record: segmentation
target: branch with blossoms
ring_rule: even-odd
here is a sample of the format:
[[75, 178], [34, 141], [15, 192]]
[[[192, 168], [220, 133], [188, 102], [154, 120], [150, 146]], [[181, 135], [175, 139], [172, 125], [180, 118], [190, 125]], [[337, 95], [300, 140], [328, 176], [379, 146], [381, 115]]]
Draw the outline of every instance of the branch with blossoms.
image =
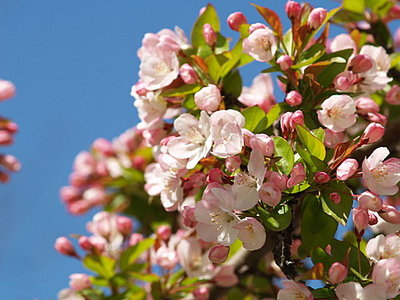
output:
[[[355, 5], [347, 0], [340, 7], [330, 11], [289, 0], [284, 7], [292, 26], [285, 32], [277, 14], [268, 8], [254, 5], [266, 22], [249, 24], [246, 17], [238, 11], [227, 18], [228, 26], [237, 33], [237, 42], [222, 35], [216, 9], [210, 4], [201, 10], [189, 40], [180, 28], [146, 34], [137, 53], [141, 61], [138, 82], [131, 88], [141, 123], [110, 142], [104, 139], [95, 140], [90, 151], [77, 155], [69, 186], [61, 188], [61, 196], [71, 214], [83, 214], [95, 206], [103, 208], [88, 225], [89, 236], [74, 234], [80, 250], [66, 237], [58, 238], [54, 247], [62, 254], [79, 259], [92, 274], [71, 274], [70, 288], [60, 292], [59, 299], [236, 299], [249, 297], [253, 299], [396, 299], [400, 294], [400, 220], [399, 203], [400, 159], [392, 157], [389, 150], [398, 146], [396, 126], [399, 122], [400, 92], [398, 73], [400, 60], [388, 27], [389, 22], [400, 17], [400, 8], [390, 0]], [[266, 64], [266, 68], [253, 81], [251, 87], [243, 87], [239, 68], [254, 61]], [[275, 101], [271, 73], [277, 73], [278, 84], [285, 94], [284, 101]], [[349, 31], [329, 39], [329, 27], [335, 23]], [[311, 285], [309, 280], [319, 280], [317, 285]]]

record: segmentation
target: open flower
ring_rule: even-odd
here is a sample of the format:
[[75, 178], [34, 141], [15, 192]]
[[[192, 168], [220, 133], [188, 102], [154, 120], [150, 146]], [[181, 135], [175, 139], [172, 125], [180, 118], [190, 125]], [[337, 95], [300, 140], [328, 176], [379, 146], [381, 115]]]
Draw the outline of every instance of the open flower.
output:
[[265, 244], [266, 238], [266, 234], [265, 229], [262, 224], [255, 219], [256, 218], [248, 217], [243, 219], [235, 225], [235, 228], [239, 230], [238, 238], [243, 242], [244, 248], [251, 251], [259, 249]]
[[198, 120], [193, 116], [187, 113], [181, 115], [174, 121], [174, 127], [180, 136], [171, 140], [168, 144], [168, 150], [169, 154], [179, 159], [189, 159], [186, 166], [187, 169], [191, 169], [195, 167], [200, 160], [208, 155], [212, 145], [212, 140], [210, 126], [210, 119], [206, 112], [202, 111], [199, 120]]
[[393, 257], [400, 257], [400, 236], [394, 234], [390, 234], [386, 236], [380, 234], [374, 238], [370, 239], [367, 244], [366, 249], [366, 254], [372, 261], [377, 262], [382, 259], [392, 258]]
[[356, 300], [354, 299], [361, 300], [386, 300], [386, 294], [384, 289], [382, 286], [375, 284], [370, 284], [364, 287], [363, 287], [357, 282], [346, 282], [348, 283], [341, 284], [335, 289], [335, 293], [339, 300]]
[[393, 195], [398, 192], [399, 188], [398, 188], [397, 184], [400, 180], [400, 160], [393, 158], [383, 161], [390, 153], [386, 147], [381, 147], [374, 150], [374, 151], [368, 158], [364, 159], [362, 166], [363, 178], [363, 182], [365, 186], [373, 192], [380, 195]]
[[319, 121], [327, 128], [333, 131], [338, 132], [343, 131], [353, 125], [356, 121], [356, 108], [354, 100], [350, 97], [346, 95], [333, 95], [324, 101], [321, 106], [323, 108], [317, 112]]
[[290, 280], [285, 280], [281, 283], [283, 284], [283, 289], [280, 290], [277, 296], [277, 300], [310, 300], [314, 299], [311, 293], [307, 287], [303, 284]]
[[263, 73], [259, 75], [254, 78], [251, 87], [243, 87], [241, 94], [238, 99], [240, 102], [249, 107], [257, 105], [261, 107], [267, 113], [275, 103], [275, 99], [273, 93], [273, 85], [271, 75]]
[[273, 58], [277, 49], [277, 41], [275, 36], [273, 32], [268, 28], [261, 28], [254, 31], [250, 34], [248, 38], [244, 39], [243, 44], [243, 51], [253, 57], [256, 61], [267, 62]]
[[386, 295], [387, 298], [394, 298], [400, 294], [400, 256], [380, 260], [374, 267], [372, 275], [372, 279], [374, 283], [385, 287]]

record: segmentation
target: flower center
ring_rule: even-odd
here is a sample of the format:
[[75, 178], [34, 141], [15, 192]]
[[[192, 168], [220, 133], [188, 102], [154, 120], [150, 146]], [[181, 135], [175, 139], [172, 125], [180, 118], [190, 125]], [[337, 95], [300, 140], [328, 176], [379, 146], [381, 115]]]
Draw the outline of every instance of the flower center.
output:
[[214, 211], [210, 212], [211, 222], [215, 224], [217, 227], [217, 231], [220, 231], [225, 223], [229, 223], [234, 221], [234, 217], [227, 213], [219, 210], [218, 211]]
[[203, 145], [205, 141], [205, 138], [200, 132], [197, 128], [193, 127], [187, 131], [185, 135], [185, 139], [189, 141], [194, 144], [196, 144]]
[[240, 185], [244, 185], [248, 186], [252, 188], [257, 188], [257, 179], [253, 176], [248, 173], [244, 172], [242, 172], [238, 174], [235, 179], [235, 183], [239, 184]]
[[383, 182], [388, 174], [389, 174], [386, 169], [386, 166], [384, 165], [381, 166], [376, 168], [372, 171], [372, 174], [375, 180], [379, 182]]

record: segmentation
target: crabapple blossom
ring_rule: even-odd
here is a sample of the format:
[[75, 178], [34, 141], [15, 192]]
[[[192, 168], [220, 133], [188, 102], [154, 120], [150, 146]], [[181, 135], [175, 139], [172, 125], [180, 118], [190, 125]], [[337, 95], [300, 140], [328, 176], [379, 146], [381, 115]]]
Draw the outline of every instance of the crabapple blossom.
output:
[[342, 50], [349, 49], [353, 49], [354, 51], [357, 47], [356, 44], [352, 38], [349, 34], [338, 34], [330, 43], [329, 48], [330, 52], [336, 52]]
[[336, 173], [336, 175], [338, 179], [343, 181], [348, 179], [356, 172], [358, 168], [358, 164], [357, 160], [350, 158], [346, 158], [338, 167]]
[[195, 300], [208, 300], [210, 292], [209, 293], [209, 288], [208, 288], [204, 286], [194, 290], [192, 293], [194, 297]]
[[360, 97], [355, 100], [355, 101], [357, 112], [358, 113], [364, 115], [368, 113], [378, 113], [380, 109], [379, 105], [373, 100], [367, 97]]
[[291, 106], [297, 106], [301, 104], [303, 99], [300, 93], [296, 91], [292, 91], [287, 94], [285, 99], [286, 103], [287, 103]]
[[392, 105], [400, 105], [400, 86], [397, 85], [393, 85], [389, 91], [386, 95], [386, 99], [385, 97], [386, 102]]
[[77, 292], [82, 290], [90, 288], [92, 284], [88, 275], [80, 273], [74, 273], [76, 274], [72, 274], [69, 276], [70, 280], [69, 284], [71, 289]]
[[258, 29], [252, 32], [247, 38], [243, 40], [243, 51], [253, 57], [256, 61], [266, 62], [270, 61], [274, 56], [277, 49], [277, 42], [276, 38], [273, 33], [269, 28], [265, 28], [261, 29]]
[[285, 55], [280, 56], [277, 60], [277, 64], [279, 64], [282, 71], [287, 71], [293, 65], [293, 61], [290, 56], [289, 56], [285, 54]]
[[325, 20], [327, 13], [326, 9], [322, 8], [314, 8], [311, 12], [308, 18], [308, 23], [307, 21], [308, 26], [312, 29], [316, 29], [320, 27]]
[[273, 184], [279, 189], [282, 191], [286, 190], [287, 186], [287, 179], [288, 181], [287, 175], [272, 171], [267, 171], [265, 176], [268, 181], [269, 182]]
[[212, 84], [207, 85], [209, 86], [204, 87], [194, 95], [195, 101], [196, 104], [199, 109], [211, 112], [217, 110], [221, 102], [221, 95], [219, 90], [218, 87]]
[[241, 161], [240, 156], [232, 156], [227, 158], [226, 158], [225, 162], [225, 166], [226, 166], [228, 172], [233, 172], [239, 168], [241, 164]]
[[294, 1], [287, 1], [285, 5], [285, 11], [289, 18], [291, 19], [296, 17], [300, 15], [301, 11], [301, 5], [298, 3]]
[[254, 78], [251, 87], [243, 87], [241, 94], [238, 99], [240, 102], [249, 107], [257, 105], [262, 108], [267, 113], [275, 103], [275, 99], [273, 93], [273, 85], [271, 77], [269, 74], [260, 74]]
[[367, 228], [369, 220], [368, 210], [361, 208], [354, 208], [352, 209], [353, 217], [353, 221], [356, 228], [358, 232], [362, 232], [363, 230]]
[[342, 282], [346, 277], [348, 272], [347, 268], [342, 264], [338, 262], [334, 262], [330, 267], [328, 273], [329, 277], [329, 281], [333, 284], [337, 284]]
[[71, 242], [65, 237], [60, 237], [56, 239], [54, 247], [60, 253], [69, 256], [75, 256], [77, 255], [73, 246]]
[[218, 286], [225, 287], [230, 287], [236, 285], [239, 281], [238, 277], [235, 275], [234, 271], [234, 267], [231, 265], [222, 265], [216, 273], [213, 279]]
[[265, 244], [266, 238], [266, 233], [264, 228], [262, 224], [254, 218], [250, 217], [246, 217], [240, 221], [234, 227], [239, 230], [238, 237], [243, 243], [243, 245], [246, 249], [251, 251], [259, 249]]
[[331, 178], [330, 177], [326, 172], [320, 171], [315, 174], [314, 178], [317, 183], [321, 183], [321, 184], [329, 182]]
[[361, 73], [366, 72], [372, 68], [373, 66], [373, 62], [371, 58], [369, 56], [361, 54], [360, 54], [353, 56], [350, 61], [349, 68], [352, 72], [357, 73]]
[[0, 101], [3, 101], [11, 98], [15, 96], [16, 90], [16, 89], [13, 83], [9, 81], [5, 80], [0, 80]]
[[196, 72], [190, 64], [184, 63], [180, 68], [179, 74], [182, 80], [187, 84], [193, 84], [198, 80], [198, 76]]
[[[280, 203], [282, 195], [281, 190], [282, 189], [279, 189], [277, 185], [270, 181], [267, 182], [263, 184], [262, 185], [258, 193], [260, 199], [265, 203], [273, 207]], [[286, 185], [285, 188], [286, 190]]]
[[353, 125], [356, 121], [356, 109], [354, 100], [350, 97], [346, 95], [333, 95], [324, 101], [321, 106], [323, 109], [318, 111], [318, 118], [322, 125], [331, 130], [337, 132], [343, 131]]
[[293, 187], [298, 184], [304, 181], [306, 177], [306, 174], [305, 169], [302, 163], [298, 163], [293, 167], [290, 177], [287, 182], [287, 187], [289, 188]]
[[275, 150], [274, 142], [273, 141], [268, 135], [264, 134], [254, 134], [253, 136], [252, 134], [249, 140], [250, 147], [254, 150], [254, 149], [258, 149], [263, 155], [264, 156], [271, 157], [273, 154]]
[[385, 287], [386, 297], [390, 298], [394, 298], [400, 294], [400, 255], [395, 257], [385, 259], [381, 259], [374, 267], [372, 274], [372, 279], [375, 284]]
[[227, 19], [227, 22], [230, 28], [235, 31], [239, 31], [242, 24], [247, 24], [247, 19], [243, 13], [241, 12], [237, 12], [230, 14]]
[[386, 300], [386, 294], [384, 289], [382, 286], [375, 284], [369, 284], [364, 287], [362, 287], [360, 283], [356, 282], [348, 282], [341, 284], [335, 288], [335, 293], [339, 300], [355, 300], [353, 299], [362, 300]]
[[188, 169], [194, 168], [201, 159], [207, 156], [212, 146], [211, 125], [212, 119], [208, 116], [206, 112], [202, 111], [199, 120], [187, 113], [181, 115], [174, 121], [174, 127], [180, 136], [172, 140], [168, 144], [168, 150], [169, 154], [179, 159], [188, 159], [186, 167]]
[[256, 30], [259, 29], [264, 29], [268, 27], [265, 24], [261, 23], [254, 23], [250, 25], [249, 30], [249, 34], [250, 34]]
[[330, 199], [330, 201], [331, 199], [333, 203], [338, 204], [341, 202], [341, 197], [338, 193], [334, 192], [335, 193], [330, 193], [329, 197]]
[[382, 209], [379, 213], [379, 216], [387, 222], [395, 224], [400, 224], [400, 211], [395, 207], [391, 205], [385, 204], [382, 205]]
[[314, 298], [311, 293], [305, 285], [291, 280], [286, 280], [282, 281], [283, 288], [279, 291], [277, 296], [277, 300], [313, 300]]
[[381, 210], [382, 206], [382, 199], [375, 194], [368, 191], [366, 191], [357, 196], [358, 197], [359, 207], [365, 209], [371, 210], [377, 212]]
[[161, 225], [157, 228], [156, 233], [160, 238], [164, 240], [168, 240], [170, 238], [172, 231], [171, 227], [168, 225]]
[[384, 160], [390, 153], [386, 147], [379, 147], [367, 158], [365, 158], [362, 164], [363, 182], [365, 186], [373, 192], [380, 195], [392, 195], [397, 193], [398, 189], [397, 184], [400, 180], [400, 161], [396, 159], [392, 158], [385, 161]]
[[133, 226], [132, 220], [130, 218], [123, 216], [118, 216], [117, 219], [117, 229], [122, 235], [127, 236], [132, 232]]
[[74, 291], [71, 289], [64, 289], [60, 291], [57, 296], [59, 300], [85, 300], [85, 298], [78, 293]]
[[216, 33], [210, 24], [209, 25], [208, 23], [203, 25], [203, 35], [206, 42], [209, 46], [214, 46], [217, 40], [217, 36]]
[[382, 259], [385, 259], [395, 257], [400, 257], [400, 236], [396, 234], [390, 234], [386, 236], [381, 234], [369, 240], [366, 246], [366, 253], [369, 259], [376, 263]]
[[227, 246], [221, 245], [217, 245], [212, 248], [211, 248], [209, 252], [208, 257], [211, 262], [215, 264], [220, 264], [226, 261], [227, 257], [228, 257], [230, 248]]
[[167, 105], [166, 101], [162, 98], [158, 92], [149, 92], [144, 96], [140, 96], [132, 91], [131, 95], [135, 98], [134, 105], [138, 109], [139, 118], [141, 121], [138, 125], [138, 129], [153, 129], [157, 126], [159, 121], [162, 120], [167, 110]]

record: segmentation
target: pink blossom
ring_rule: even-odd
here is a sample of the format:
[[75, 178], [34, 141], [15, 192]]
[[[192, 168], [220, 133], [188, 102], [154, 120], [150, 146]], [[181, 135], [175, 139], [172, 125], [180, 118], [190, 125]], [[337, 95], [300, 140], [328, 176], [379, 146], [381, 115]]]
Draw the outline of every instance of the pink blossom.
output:
[[71, 274], [69, 277], [70, 281], [69, 282], [70, 288], [75, 291], [79, 291], [90, 288], [91, 286], [91, 282], [89, 276], [86, 274], [78, 273], [74, 273], [76, 274]]
[[353, 49], [353, 51], [357, 48], [356, 45], [356, 44], [349, 34], [339, 34], [332, 40], [329, 46], [330, 53], [331, 52], [336, 52], [342, 50], [349, 49]]
[[369, 192], [370, 191], [366, 191], [357, 196], [358, 197], [359, 207], [365, 209], [371, 210], [377, 212], [381, 210], [382, 206], [382, 199], [373, 193]]
[[226, 168], [228, 172], [233, 172], [239, 168], [241, 164], [241, 161], [240, 156], [233, 156], [226, 158], [225, 163]]
[[209, 86], [204, 87], [194, 95], [195, 101], [196, 104], [199, 109], [211, 112], [217, 110], [222, 100], [220, 92], [217, 86], [212, 84], [207, 85]]
[[310, 28], [315, 29], [319, 28], [325, 20], [327, 13], [326, 9], [322, 8], [314, 8], [311, 12], [308, 18], [308, 22], [307, 23]]
[[373, 192], [380, 195], [394, 195], [398, 190], [397, 184], [400, 180], [400, 162], [396, 159], [389, 159], [385, 161], [384, 160], [390, 153], [386, 147], [381, 147], [374, 150], [374, 151], [369, 157], [364, 159], [362, 166], [363, 178], [363, 182], [365, 186]]
[[353, 56], [350, 61], [349, 68], [352, 72], [357, 73], [367, 72], [369, 70], [373, 67], [373, 62], [369, 56], [361, 54], [360, 54]]
[[194, 300], [208, 300], [209, 298], [209, 288], [204, 286], [203, 286], [194, 290], [192, 293], [194, 297]]
[[[282, 194], [280, 189], [277, 185], [270, 181], [268, 181], [262, 185], [258, 193], [259, 193], [259, 198], [265, 203], [270, 206], [275, 207], [276, 205], [280, 203]], [[285, 188], [286, 190], [286, 185]]]
[[89, 152], [83, 151], [78, 154], [75, 159], [74, 164], [74, 170], [78, 173], [85, 176], [88, 176], [95, 172], [96, 161], [93, 157]]
[[118, 216], [117, 219], [117, 229], [122, 235], [127, 236], [131, 234], [133, 228], [133, 224], [131, 219], [127, 217], [123, 216]]
[[259, 249], [265, 244], [266, 238], [266, 234], [265, 229], [262, 224], [261, 224], [254, 218], [250, 217], [246, 217], [240, 221], [234, 227], [239, 230], [238, 238], [243, 242], [243, 247], [246, 249], [251, 251]]
[[92, 187], [85, 190], [82, 196], [83, 200], [87, 201], [90, 205], [101, 205], [106, 203], [107, 201], [107, 196], [106, 192], [103, 187], [99, 186], [95, 186], [97, 187]]
[[203, 36], [206, 42], [209, 46], [214, 46], [217, 40], [217, 35], [216, 33], [210, 24], [209, 25], [208, 23], [203, 25]]
[[368, 227], [369, 219], [368, 210], [361, 208], [354, 208], [352, 209], [353, 217], [353, 221], [356, 228], [358, 232], [361, 232]]
[[247, 24], [247, 19], [243, 13], [241, 12], [237, 12], [230, 14], [227, 19], [227, 22], [230, 28], [235, 31], [239, 31], [242, 24]]
[[326, 172], [319, 171], [318, 173], [317, 171], [314, 177], [314, 179], [316, 182], [321, 184], [329, 182], [331, 178]]
[[380, 124], [384, 126], [386, 126], [387, 122], [387, 117], [385, 115], [378, 113], [367, 113], [366, 118], [368, 121], [373, 122]]
[[179, 159], [188, 159], [186, 167], [188, 169], [194, 168], [201, 159], [207, 156], [211, 148], [212, 144], [211, 130], [210, 126], [212, 121], [206, 112], [202, 111], [200, 115], [200, 119], [198, 120], [193, 116], [191, 114], [185, 113], [181, 115], [175, 120], [174, 125], [175, 130], [179, 133], [180, 136], [172, 140], [168, 144], [168, 150], [169, 154]]
[[395, 33], [394, 36], [394, 41], [396, 49], [400, 49], [400, 29], [398, 28]]
[[345, 142], [346, 137], [344, 132], [336, 132], [329, 129], [325, 129], [325, 136], [324, 143], [327, 147], [332, 149], [336, 147], [339, 143], [341, 143]]
[[20, 170], [21, 168], [21, 164], [15, 156], [7, 154], [3, 155], [0, 155], [0, 164], [8, 170], [14, 172], [16, 172]]
[[71, 242], [65, 237], [60, 237], [56, 239], [54, 247], [60, 253], [64, 255], [71, 256], [75, 256], [77, 255], [73, 246]]
[[298, 184], [304, 181], [306, 177], [306, 173], [303, 164], [299, 163], [295, 165], [291, 172], [290, 178], [289, 179], [287, 183], [287, 187], [289, 188], [293, 187]]
[[58, 300], [85, 300], [85, 298], [76, 292], [71, 289], [64, 289], [60, 291], [57, 296]]
[[394, 298], [400, 294], [400, 256], [380, 260], [374, 267], [372, 275], [372, 279], [375, 284], [383, 286], [385, 289], [387, 298]]
[[290, 19], [292, 19], [300, 15], [301, 13], [301, 5], [298, 3], [294, 1], [287, 1], [285, 5], [285, 11], [287, 15]]
[[342, 264], [338, 262], [334, 262], [329, 269], [328, 273], [329, 275], [329, 281], [333, 284], [337, 284], [341, 282], [346, 278], [348, 271], [346, 267]]
[[201, 245], [198, 239], [191, 237], [189, 238], [183, 239], [178, 243], [177, 248], [177, 255], [179, 259], [179, 263], [185, 271], [188, 276], [194, 278], [196, 277], [201, 278], [211, 278], [213, 275], [213, 268], [212, 264], [208, 258], [207, 254], [203, 254]]
[[79, 200], [79, 199], [81, 195], [80, 189], [77, 188], [72, 186], [65, 186], [60, 189], [60, 196], [63, 202], [68, 203], [70, 203]]
[[278, 292], [277, 299], [278, 300], [312, 300], [314, 299], [311, 293], [307, 287], [303, 284], [290, 280], [284, 280], [283, 282], [282, 280], [283, 288]]
[[182, 211], [181, 212], [181, 216], [183, 220], [184, 225], [190, 228], [194, 228], [197, 224], [198, 223], [195, 217], [194, 212], [195, 208], [190, 206], [184, 206]]
[[13, 83], [9, 81], [5, 80], [0, 80], [0, 101], [2, 101], [6, 100], [15, 96], [16, 90], [16, 89]]
[[172, 231], [171, 226], [167, 225], [161, 225], [157, 228], [156, 232], [159, 237], [165, 241], [169, 239], [171, 235]]
[[291, 106], [297, 106], [301, 104], [303, 99], [300, 93], [296, 91], [292, 91], [287, 94], [285, 99], [286, 103], [287, 103]]
[[348, 179], [356, 172], [358, 168], [358, 164], [357, 160], [350, 158], [346, 158], [338, 167], [336, 173], [336, 175], [338, 179], [343, 181]]
[[400, 105], [400, 86], [396, 85], [393, 85], [389, 91], [386, 95], [386, 99], [385, 97], [386, 102], [392, 105]]
[[243, 51], [253, 57], [256, 61], [266, 62], [270, 61], [274, 56], [277, 49], [277, 41], [275, 36], [272, 31], [268, 28], [264, 28], [262, 29], [258, 29], [252, 32], [249, 37], [243, 40]]
[[104, 156], [110, 156], [114, 154], [112, 143], [106, 139], [102, 138], [98, 138], [92, 143], [92, 147], [95, 151]]
[[223, 287], [230, 287], [235, 285], [240, 281], [234, 272], [234, 267], [230, 265], [223, 265], [214, 276], [214, 280], [216, 284], [217, 285]]
[[250, 25], [249, 30], [249, 34], [250, 34], [256, 30], [259, 29], [264, 29], [268, 27], [265, 24], [261, 23], [254, 23]]
[[131, 94], [135, 99], [134, 104], [138, 111], [140, 122], [137, 127], [139, 129], [155, 129], [159, 123], [163, 118], [167, 110], [167, 105], [166, 101], [162, 98], [158, 92], [154, 93], [155, 92], [149, 92], [144, 96], [140, 96], [132, 91]]
[[276, 186], [279, 190], [283, 191], [286, 190], [287, 186], [287, 179], [288, 181], [287, 175], [272, 171], [267, 171], [265, 176], [268, 181], [269, 182]]
[[335, 77], [334, 82], [335, 87], [337, 90], [346, 91], [353, 85], [355, 75], [351, 72], [347, 71], [341, 73]]
[[352, 126], [356, 121], [356, 109], [354, 101], [352, 98], [346, 95], [333, 95], [324, 101], [321, 106], [323, 109], [318, 111], [318, 118], [322, 125], [333, 131], [338, 132], [343, 131], [348, 128]]
[[156, 251], [155, 256], [155, 262], [163, 268], [169, 270], [174, 269], [178, 262], [178, 258], [175, 250], [169, 247], [163, 246], [162, 246]]
[[260, 74], [254, 78], [251, 87], [243, 87], [241, 94], [238, 99], [242, 103], [249, 107], [257, 105], [261, 107], [267, 113], [275, 103], [273, 92], [273, 85], [272, 80], [269, 74]]
[[286, 71], [291, 68], [292, 64], [293, 66], [293, 61], [289, 55], [284, 54], [277, 59], [276, 63], [279, 64], [282, 71]]
[[190, 65], [186, 63], [182, 65], [179, 72], [180, 72], [179, 74], [183, 81], [187, 84], [193, 84], [198, 80], [198, 76], [196, 72], [191, 65]]
[[370, 113], [378, 113], [380, 109], [379, 105], [373, 100], [367, 97], [360, 97], [355, 100], [355, 101], [357, 112], [357, 113], [365, 115], [365, 114]]
[[400, 211], [395, 207], [391, 205], [385, 204], [383, 204], [382, 207], [382, 211], [379, 212], [379, 216], [387, 222], [394, 224], [400, 224]]
[[386, 259], [396, 257], [400, 257], [400, 237], [396, 234], [390, 234], [386, 236], [381, 234], [369, 240], [366, 246], [366, 253], [370, 260], [376, 263], [382, 259]]
[[275, 150], [274, 142], [273, 141], [268, 135], [264, 134], [255, 134], [251, 136], [249, 140], [250, 146], [253, 150], [258, 149], [263, 155], [264, 156], [271, 157], [273, 154]]
[[138, 233], [133, 233], [130, 238], [129, 241], [129, 246], [134, 246], [138, 244], [138, 243], [144, 239], [144, 236], [142, 234]]
[[217, 245], [212, 248], [211, 248], [209, 252], [208, 257], [211, 262], [215, 264], [220, 264], [226, 261], [227, 258], [229, 254], [230, 247], [222, 245]]
[[386, 300], [385, 290], [382, 286], [374, 284], [370, 284], [364, 287], [362, 287], [360, 283], [356, 282], [346, 282], [348, 283], [341, 284], [335, 289], [335, 293], [339, 300], [355, 300], [353, 299], [362, 300]]
[[212, 138], [214, 142], [212, 153], [217, 156], [224, 158], [232, 156], [237, 154], [241, 152], [243, 147], [243, 138], [242, 129], [245, 123], [245, 120], [242, 114], [237, 111], [233, 110], [220, 110], [213, 113], [210, 118], [211, 124], [211, 130]]
[[92, 250], [93, 248], [93, 244], [91, 242], [89, 237], [85, 236], [81, 236], [78, 240], [79, 245], [83, 250], [88, 251]]

